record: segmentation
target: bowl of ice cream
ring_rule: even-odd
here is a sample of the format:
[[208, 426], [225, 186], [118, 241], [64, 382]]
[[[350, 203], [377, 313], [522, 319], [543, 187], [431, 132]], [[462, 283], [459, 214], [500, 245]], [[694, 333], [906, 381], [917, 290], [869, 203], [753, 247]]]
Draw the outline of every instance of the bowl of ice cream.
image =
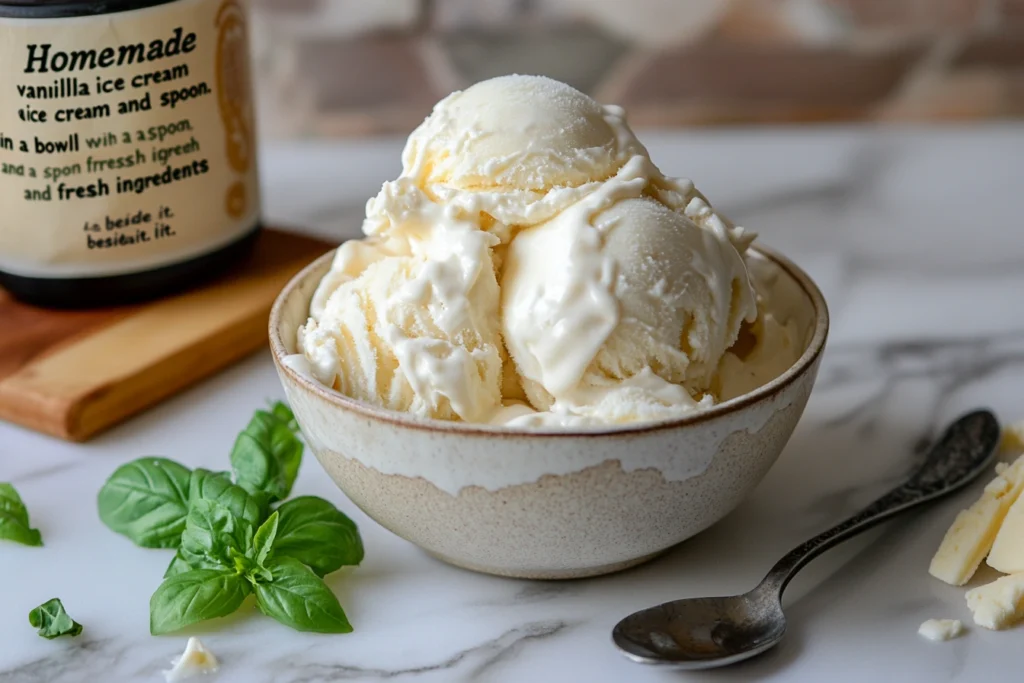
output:
[[513, 76], [486, 81], [446, 98], [408, 139], [401, 174], [368, 203], [363, 239], [347, 242], [301, 271], [282, 291], [271, 312], [270, 335], [275, 364], [309, 447], [338, 486], [374, 520], [444, 561], [487, 573], [530, 578], [571, 578], [606, 573], [638, 564], [705, 529], [736, 507], [769, 470], [794, 429], [812, 388], [829, 326], [825, 302], [810, 278], [789, 260], [753, 243], [753, 235], [720, 216], [691, 182], [662, 175], [625, 122], [624, 113], [550, 79]]

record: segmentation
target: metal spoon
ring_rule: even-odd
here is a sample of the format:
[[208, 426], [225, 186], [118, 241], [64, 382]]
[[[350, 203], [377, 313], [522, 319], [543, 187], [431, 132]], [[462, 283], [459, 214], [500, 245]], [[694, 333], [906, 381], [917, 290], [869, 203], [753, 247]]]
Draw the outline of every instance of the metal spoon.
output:
[[677, 600], [634, 613], [618, 623], [612, 631], [613, 640], [624, 655], [637, 662], [681, 669], [702, 669], [723, 666], [755, 656], [775, 646], [784, 636], [786, 624], [781, 602], [782, 593], [794, 575], [810, 561], [826, 550], [905, 510], [960, 489], [983, 472], [991, 459], [1000, 438], [1000, 426], [990, 411], [981, 410], [962, 417], [948, 428], [941, 439], [930, 451], [921, 467], [901, 485], [878, 499], [856, 515], [794, 549], [778, 562], [756, 588], [745, 594], [736, 596]]

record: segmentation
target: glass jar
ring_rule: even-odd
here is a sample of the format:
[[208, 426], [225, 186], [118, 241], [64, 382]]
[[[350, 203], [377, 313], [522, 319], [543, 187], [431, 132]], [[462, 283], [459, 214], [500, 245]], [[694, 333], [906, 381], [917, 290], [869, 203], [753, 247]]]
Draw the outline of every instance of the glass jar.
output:
[[245, 255], [258, 233], [260, 214], [246, 0], [0, 0], [0, 151], [0, 285], [27, 302], [53, 307], [100, 307], [143, 300], [185, 289], [221, 272]]

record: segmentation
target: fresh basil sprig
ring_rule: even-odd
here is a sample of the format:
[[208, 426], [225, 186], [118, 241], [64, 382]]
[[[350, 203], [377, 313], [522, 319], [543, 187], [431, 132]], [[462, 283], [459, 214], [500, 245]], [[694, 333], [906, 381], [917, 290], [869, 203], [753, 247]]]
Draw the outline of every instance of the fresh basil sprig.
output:
[[102, 489], [99, 496], [100, 518], [111, 528], [143, 546], [174, 548], [176, 552], [149, 604], [151, 633], [162, 634], [236, 611], [253, 592], [260, 611], [297, 630], [344, 634], [352, 629], [337, 599], [321, 578], [343, 566], [359, 564], [365, 552], [356, 525], [326, 500], [308, 495], [270, 507], [290, 495], [304, 453], [295, 417], [287, 406], [280, 402], [258, 411], [236, 441], [230, 457], [232, 473], [187, 468], [163, 458], [145, 458], [118, 468]]
[[[166, 633], [202, 620], [225, 615], [238, 608], [250, 591], [255, 592], [259, 608], [267, 615], [297, 630], [344, 634], [352, 629], [338, 600], [314, 570], [295, 557], [284, 554], [277, 545], [285, 540], [281, 525], [282, 513], [276, 510], [254, 533], [251, 525], [224, 506], [210, 501], [198, 501], [190, 512], [182, 539], [180, 557], [191, 568], [167, 578], [151, 599], [151, 629], [154, 634]], [[294, 510], [316, 506], [323, 516], [335, 522], [326, 529], [355, 525], [326, 501], [306, 496]], [[283, 548], [290, 552], [303, 550], [296, 535]], [[313, 558], [329, 557], [332, 564], [336, 562], [336, 554], [308, 551]], [[334, 540], [343, 542], [346, 537], [335, 536]], [[350, 550], [347, 555], [353, 558], [357, 554]], [[355, 532], [360, 554], [362, 547]], [[226, 591], [226, 597], [215, 591]]]
[[55, 597], [30, 611], [28, 616], [31, 626], [38, 629], [38, 634], [44, 638], [51, 639], [61, 636], [78, 636], [83, 630], [82, 625], [72, 619], [67, 613], [60, 599]]
[[0, 483], [0, 538], [31, 546], [39, 546], [43, 545], [40, 532], [30, 526], [28, 511], [18, 493], [10, 483]]

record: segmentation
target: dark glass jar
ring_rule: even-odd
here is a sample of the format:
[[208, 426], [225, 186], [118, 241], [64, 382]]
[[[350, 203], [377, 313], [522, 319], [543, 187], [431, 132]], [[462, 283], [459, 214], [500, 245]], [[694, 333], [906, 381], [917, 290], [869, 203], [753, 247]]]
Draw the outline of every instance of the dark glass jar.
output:
[[259, 230], [260, 209], [245, 0], [0, 0], [0, 141], [0, 285], [27, 302], [54, 307], [99, 307], [146, 300], [192, 286], [223, 271], [247, 253]]

